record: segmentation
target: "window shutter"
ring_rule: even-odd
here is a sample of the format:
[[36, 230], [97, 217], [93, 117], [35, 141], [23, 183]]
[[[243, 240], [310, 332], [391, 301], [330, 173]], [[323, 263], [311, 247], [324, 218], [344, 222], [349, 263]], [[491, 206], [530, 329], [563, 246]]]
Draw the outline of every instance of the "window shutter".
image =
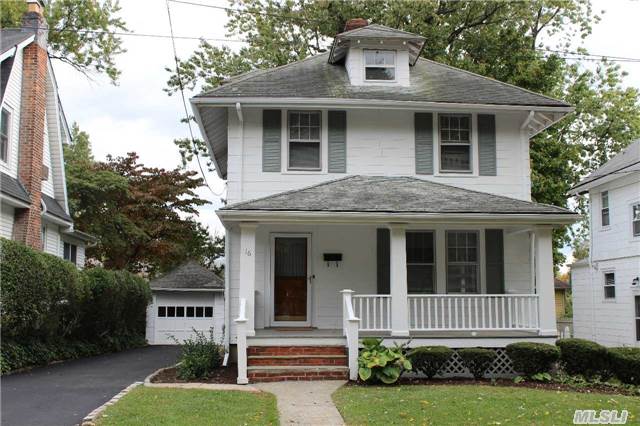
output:
[[390, 294], [390, 233], [389, 229], [383, 228], [379, 228], [377, 231], [377, 294]]
[[504, 294], [504, 252], [503, 229], [486, 229], [485, 234], [486, 286], [488, 294]]
[[346, 173], [346, 124], [347, 122], [346, 111], [328, 111], [328, 173]]
[[415, 131], [415, 152], [416, 174], [433, 174], [433, 113], [415, 113], [414, 121]]
[[262, 172], [281, 172], [281, 129], [282, 123], [280, 110], [263, 110], [263, 132], [262, 155]]
[[478, 117], [478, 133], [479, 155], [479, 174], [483, 176], [496, 176], [497, 172], [496, 157], [496, 139], [495, 116], [479, 114]]

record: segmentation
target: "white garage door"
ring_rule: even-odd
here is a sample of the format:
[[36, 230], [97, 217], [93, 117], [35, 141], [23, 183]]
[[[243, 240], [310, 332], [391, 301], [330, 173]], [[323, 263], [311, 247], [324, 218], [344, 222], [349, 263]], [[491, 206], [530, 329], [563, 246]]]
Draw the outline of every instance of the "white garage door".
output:
[[180, 343], [193, 336], [194, 329], [203, 332], [208, 336], [212, 327], [216, 337], [220, 334], [221, 328], [218, 318], [220, 318], [215, 293], [204, 293], [174, 294], [163, 294], [155, 295], [155, 303], [150, 306], [149, 318], [153, 321], [152, 327], [148, 327], [148, 341], [153, 344], [176, 344], [175, 338]]

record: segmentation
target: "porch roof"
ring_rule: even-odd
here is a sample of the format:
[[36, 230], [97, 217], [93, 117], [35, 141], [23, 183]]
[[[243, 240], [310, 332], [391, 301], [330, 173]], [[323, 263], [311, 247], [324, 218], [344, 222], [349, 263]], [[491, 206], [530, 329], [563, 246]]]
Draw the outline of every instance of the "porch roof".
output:
[[567, 209], [550, 205], [525, 201], [507, 197], [465, 189], [412, 177], [361, 176], [357, 175], [326, 182], [300, 189], [285, 192], [261, 198], [229, 205], [219, 210], [220, 217], [230, 217], [237, 213], [284, 212], [296, 212], [300, 214], [322, 213], [399, 214], [413, 214], [429, 216], [467, 215], [471, 217], [479, 215], [537, 217], [555, 216], [571, 221], [578, 217], [575, 213]]

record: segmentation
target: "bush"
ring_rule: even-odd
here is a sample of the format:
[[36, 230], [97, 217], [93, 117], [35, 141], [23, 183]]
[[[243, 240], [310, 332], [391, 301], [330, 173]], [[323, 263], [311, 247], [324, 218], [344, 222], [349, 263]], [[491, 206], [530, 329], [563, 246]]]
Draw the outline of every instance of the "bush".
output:
[[222, 365], [224, 353], [224, 349], [223, 345], [215, 340], [213, 329], [210, 330], [209, 337], [203, 332], [193, 329], [194, 337], [181, 342], [174, 338], [175, 343], [182, 344], [182, 352], [179, 364], [177, 368], [178, 377], [184, 380], [201, 379], [208, 378], [214, 370]]
[[493, 350], [484, 348], [464, 348], [457, 351], [464, 364], [469, 370], [475, 379], [482, 378], [487, 370], [492, 364], [496, 357], [496, 354]]
[[0, 353], [0, 370], [4, 373], [17, 369], [68, 359], [124, 349], [144, 345], [146, 310], [152, 294], [145, 280], [126, 271], [111, 271], [100, 268], [94, 268], [80, 271], [71, 263], [54, 256], [31, 249], [19, 243], [0, 238], [0, 269], [2, 302], [0, 306], [2, 345]]
[[444, 346], [424, 346], [413, 349], [408, 355], [411, 361], [414, 370], [425, 374], [429, 379], [433, 378], [446, 363], [453, 354], [453, 350]]
[[612, 370], [618, 379], [624, 383], [636, 385], [640, 385], [640, 348], [621, 347], [619, 348], [613, 348], [609, 349], [609, 356]]
[[557, 340], [556, 345], [560, 348], [561, 356], [560, 358], [564, 369], [568, 374], [575, 375], [582, 375], [588, 378], [598, 375], [605, 377], [609, 374], [608, 350], [603, 346], [589, 340], [573, 338]]
[[377, 338], [362, 339], [363, 349], [359, 352], [358, 365], [359, 369], [358, 371], [360, 379], [364, 381], [379, 382], [386, 384], [391, 384], [396, 382], [405, 370], [411, 370], [412, 366], [411, 362], [405, 357], [403, 347], [397, 345], [391, 348], [382, 345], [382, 339]]
[[523, 373], [526, 377], [531, 377], [537, 374], [549, 372], [554, 364], [560, 357], [560, 350], [555, 346], [549, 344], [530, 342], [519, 342], [506, 346], [506, 352], [513, 363], [515, 371]]

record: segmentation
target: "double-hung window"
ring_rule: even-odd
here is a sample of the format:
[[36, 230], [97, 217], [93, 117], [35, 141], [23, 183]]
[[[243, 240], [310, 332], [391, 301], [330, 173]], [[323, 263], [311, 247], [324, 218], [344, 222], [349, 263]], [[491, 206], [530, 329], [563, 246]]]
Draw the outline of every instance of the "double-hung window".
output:
[[609, 200], [608, 191], [603, 191], [601, 194], [601, 226], [605, 227], [610, 225], [610, 219]]
[[321, 136], [321, 111], [289, 111], [288, 116], [288, 141], [289, 153], [288, 158], [290, 170], [321, 170], [320, 158]]
[[465, 173], [472, 172], [471, 116], [464, 114], [441, 114], [439, 118], [440, 152], [440, 171], [444, 172]]
[[446, 263], [447, 277], [447, 293], [479, 293], [480, 288], [479, 253], [479, 233], [476, 231], [446, 231], [446, 245], [447, 259]]
[[604, 275], [604, 299], [615, 299], [616, 294], [615, 283], [615, 272], [606, 272]]
[[633, 236], [636, 237], [640, 236], [640, 203], [639, 203], [632, 205], [632, 228]]
[[77, 256], [77, 246], [74, 244], [72, 244], [65, 242], [63, 244], [63, 257], [64, 259], [73, 263], [76, 264]]
[[418, 232], [406, 232], [407, 277], [408, 293], [420, 294], [423, 293], [435, 293], [435, 254], [434, 233], [429, 231], [422, 231]]
[[389, 50], [364, 50], [365, 81], [394, 81], [396, 77], [396, 52]]
[[10, 113], [4, 108], [1, 110], [0, 123], [0, 160], [6, 163], [8, 158], [9, 142]]

